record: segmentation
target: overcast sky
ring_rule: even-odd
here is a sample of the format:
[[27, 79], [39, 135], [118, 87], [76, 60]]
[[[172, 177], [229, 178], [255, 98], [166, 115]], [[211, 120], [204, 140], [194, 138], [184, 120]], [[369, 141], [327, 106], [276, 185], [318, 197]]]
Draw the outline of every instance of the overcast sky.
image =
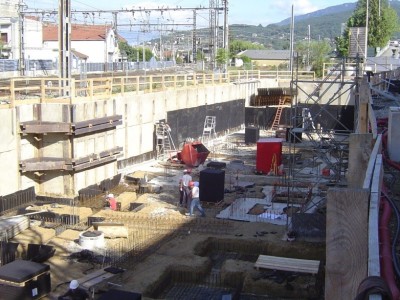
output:
[[[86, 10], [91, 11], [106, 10], [166, 8], [189, 8], [183, 10], [175, 11], [167, 10], [162, 13], [154, 11], [150, 13], [118, 13], [118, 20], [119, 30], [129, 34], [131, 37], [124, 35], [129, 41], [143, 39], [137, 36], [147, 36], [161, 32], [167, 32], [182, 30], [191, 30], [193, 27], [193, 12], [190, 8], [208, 7], [211, 0], [163, 0], [143, 1], [121, 0], [71, 0], [72, 11], [79, 11]], [[272, 23], [276, 23], [291, 17], [292, 9], [293, 4], [294, 15], [301, 15], [328, 7], [345, 3], [357, 2], [353, 0], [263, 0], [227, 0], [229, 9], [228, 20], [229, 24], [267, 25]], [[72, 19], [77, 22], [98, 23], [112, 23], [112, 13], [105, 13], [86, 15], [79, 13], [73, 14]], [[34, 10], [49, 9], [58, 10], [58, 0], [25, 0], [28, 11]], [[197, 28], [208, 27], [209, 21], [209, 10], [197, 10], [196, 19]], [[218, 3], [221, 8], [224, 0], [214, 0], [214, 3]], [[164, 24], [159, 26], [149, 26], [149, 24]], [[220, 25], [222, 25], [223, 19], [221, 13], [220, 20]], [[57, 17], [53, 16], [56, 22]]]
[[[331, 6], [358, 1], [350, 0], [345, 1], [341, 0], [249, 0], [245, 1], [241, 0], [227, 0], [229, 9], [229, 24], [235, 24], [266, 25], [279, 22], [291, 16], [292, 5], [294, 6], [294, 15], [299, 15], [311, 12]], [[210, 0], [164, 0], [142, 1], [120, 0], [71, 0], [71, 6], [73, 10], [114, 10], [128, 8], [150, 8], [165, 7], [174, 8], [178, 6], [183, 8], [208, 7]], [[58, 5], [58, 0], [24, 0], [29, 9], [42, 8], [57, 9]], [[214, 0], [215, 3], [219, 2], [221, 7], [223, 0]], [[168, 14], [164, 14], [163, 18], [168, 18]], [[157, 17], [155, 13], [152, 17]]]

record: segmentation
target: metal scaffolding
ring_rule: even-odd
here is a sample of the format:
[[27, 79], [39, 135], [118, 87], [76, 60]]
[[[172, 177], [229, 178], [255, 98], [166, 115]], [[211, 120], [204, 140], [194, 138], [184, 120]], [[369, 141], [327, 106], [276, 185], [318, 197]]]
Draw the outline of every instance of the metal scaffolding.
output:
[[[312, 212], [323, 208], [326, 202], [326, 187], [333, 185], [346, 185], [346, 180], [344, 176], [347, 169], [349, 146], [349, 136], [356, 126], [357, 117], [354, 118], [354, 127], [350, 126], [339, 113], [333, 113], [332, 104], [341, 104], [341, 96], [349, 93], [357, 84], [361, 67], [360, 63], [356, 60], [356, 69], [349, 69], [346, 61], [342, 61], [331, 68], [327, 75], [321, 81], [301, 80], [293, 77], [291, 85], [295, 96], [291, 106], [291, 119], [288, 137], [288, 175], [283, 181], [287, 188], [287, 203], [288, 207], [298, 204], [295, 197], [305, 191], [301, 190], [305, 184], [312, 192], [307, 197], [307, 202], [301, 204], [301, 212]], [[307, 92], [304, 87], [304, 83], [314, 84], [315, 88], [311, 92]], [[325, 128], [317, 121], [322, 121], [326, 124], [331, 124], [333, 128]], [[292, 224], [288, 224], [288, 229], [297, 231], [292, 219]], [[358, 102], [357, 93], [355, 93], [355, 108]], [[299, 100], [299, 94], [305, 95], [305, 99]], [[306, 217], [304, 222], [308, 222]]]

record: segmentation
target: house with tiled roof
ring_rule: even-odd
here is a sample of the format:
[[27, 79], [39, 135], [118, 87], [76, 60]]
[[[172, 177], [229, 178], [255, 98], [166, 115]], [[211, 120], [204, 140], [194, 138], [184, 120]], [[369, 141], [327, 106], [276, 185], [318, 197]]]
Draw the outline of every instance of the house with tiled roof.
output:
[[278, 66], [284, 64], [289, 65], [290, 59], [290, 50], [245, 50], [238, 54], [238, 56], [245, 56], [249, 57], [253, 64], [259, 67], [265, 67]]
[[[120, 54], [117, 41], [123, 39], [116, 34], [111, 25], [95, 25], [73, 24], [71, 26], [71, 49], [85, 56], [87, 61], [87, 62], [100, 63], [109, 63], [116, 62], [120, 59]], [[58, 49], [58, 26], [54, 24], [45, 23], [42, 30], [43, 34], [43, 47], [47, 49]]]

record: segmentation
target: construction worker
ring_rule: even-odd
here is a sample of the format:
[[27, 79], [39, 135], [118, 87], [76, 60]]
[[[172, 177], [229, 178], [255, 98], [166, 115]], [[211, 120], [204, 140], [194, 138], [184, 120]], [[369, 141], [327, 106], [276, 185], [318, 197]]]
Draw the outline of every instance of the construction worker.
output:
[[181, 178], [179, 182], [179, 186], [180, 196], [179, 204], [180, 206], [184, 206], [188, 208], [188, 203], [189, 199], [188, 197], [190, 192], [189, 187], [189, 182], [192, 181], [191, 170], [192, 169], [185, 169], [183, 172], [184, 175]]
[[70, 282], [69, 289], [64, 295], [58, 297], [59, 300], [68, 300], [66, 299], [73, 300], [84, 300], [89, 299], [89, 295], [88, 294], [84, 289], [80, 288], [79, 287], [79, 283], [77, 280], [73, 280]]
[[199, 184], [200, 183], [191, 181], [190, 183], [189, 181], [190, 196], [191, 200], [190, 203], [189, 216], [193, 216], [193, 212], [194, 208], [197, 208], [200, 212], [202, 217], [205, 217], [205, 213], [204, 210], [201, 205], [199, 197]]
[[114, 211], [118, 210], [117, 209], [117, 202], [113, 194], [111, 194], [111, 193], [107, 195], [106, 200], [106, 207], [110, 207], [108, 208]]

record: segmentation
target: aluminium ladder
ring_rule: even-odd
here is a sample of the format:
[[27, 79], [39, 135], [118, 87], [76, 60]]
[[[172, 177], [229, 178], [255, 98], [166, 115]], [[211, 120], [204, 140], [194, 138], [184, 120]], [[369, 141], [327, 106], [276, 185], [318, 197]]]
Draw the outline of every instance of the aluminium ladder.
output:
[[216, 138], [216, 134], [215, 130], [216, 124], [216, 117], [214, 116], [206, 116], [204, 124], [203, 132], [201, 140], [204, 145], [205, 142], [209, 143], [212, 139]]
[[167, 124], [163, 122], [160, 122], [156, 123], [156, 128], [157, 150], [157, 160], [165, 160], [169, 159], [176, 153], [176, 149], [174, 143], [170, 134], [171, 130], [171, 129], [168, 124]]

